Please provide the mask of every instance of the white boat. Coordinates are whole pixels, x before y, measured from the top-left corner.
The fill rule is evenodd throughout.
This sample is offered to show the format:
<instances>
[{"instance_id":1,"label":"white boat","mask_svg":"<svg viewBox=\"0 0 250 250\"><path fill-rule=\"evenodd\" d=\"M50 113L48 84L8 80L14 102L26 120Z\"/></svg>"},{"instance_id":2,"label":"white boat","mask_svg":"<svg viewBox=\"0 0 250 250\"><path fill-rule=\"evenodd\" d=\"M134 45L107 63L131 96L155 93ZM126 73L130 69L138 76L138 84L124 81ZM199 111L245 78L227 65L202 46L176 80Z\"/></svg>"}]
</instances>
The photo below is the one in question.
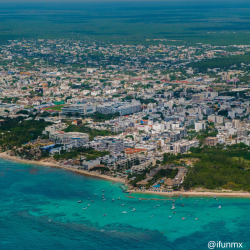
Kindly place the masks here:
<instances>
[{"instance_id":1,"label":"white boat","mask_svg":"<svg viewBox=\"0 0 250 250\"><path fill-rule=\"evenodd\" d=\"M171 217L172 216L169 216L169 220Z\"/></svg>"},{"instance_id":2,"label":"white boat","mask_svg":"<svg viewBox=\"0 0 250 250\"><path fill-rule=\"evenodd\" d=\"M83 210L87 209L87 207L84 207Z\"/></svg>"},{"instance_id":3,"label":"white boat","mask_svg":"<svg viewBox=\"0 0 250 250\"><path fill-rule=\"evenodd\" d=\"M132 211L132 212L136 211L135 207Z\"/></svg>"},{"instance_id":4,"label":"white boat","mask_svg":"<svg viewBox=\"0 0 250 250\"><path fill-rule=\"evenodd\" d=\"M218 209L221 209L221 206L219 206Z\"/></svg>"},{"instance_id":5,"label":"white boat","mask_svg":"<svg viewBox=\"0 0 250 250\"><path fill-rule=\"evenodd\" d=\"M124 206L124 204L121 204L121 206Z\"/></svg>"},{"instance_id":6,"label":"white boat","mask_svg":"<svg viewBox=\"0 0 250 250\"><path fill-rule=\"evenodd\" d=\"M95 202L96 201L92 200L91 203Z\"/></svg>"},{"instance_id":7,"label":"white boat","mask_svg":"<svg viewBox=\"0 0 250 250\"><path fill-rule=\"evenodd\" d=\"M79 199L78 203L82 203L81 199L80 201Z\"/></svg>"},{"instance_id":8,"label":"white boat","mask_svg":"<svg viewBox=\"0 0 250 250\"><path fill-rule=\"evenodd\" d=\"M112 199L112 202L114 202L114 199Z\"/></svg>"},{"instance_id":9,"label":"white boat","mask_svg":"<svg viewBox=\"0 0 250 250\"><path fill-rule=\"evenodd\" d=\"M172 206L172 210L175 209L175 206Z\"/></svg>"},{"instance_id":10,"label":"white boat","mask_svg":"<svg viewBox=\"0 0 250 250\"><path fill-rule=\"evenodd\" d=\"M194 219L197 220L198 220L198 218Z\"/></svg>"},{"instance_id":11,"label":"white boat","mask_svg":"<svg viewBox=\"0 0 250 250\"><path fill-rule=\"evenodd\" d=\"M87 205L90 206L90 204Z\"/></svg>"},{"instance_id":12,"label":"white boat","mask_svg":"<svg viewBox=\"0 0 250 250\"><path fill-rule=\"evenodd\" d=\"M120 197L117 199L120 200Z\"/></svg>"},{"instance_id":13,"label":"white boat","mask_svg":"<svg viewBox=\"0 0 250 250\"><path fill-rule=\"evenodd\" d=\"M107 216L107 214L102 215L105 216Z\"/></svg>"},{"instance_id":14,"label":"white boat","mask_svg":"<svg viewBox=\"0 0 250 250\"><path fill-rule=\"evenodd\" d=\"M102 191L105 192L105 190Z\"/></svg>"},{"instance_id":15,"label":"white boat","mask_svg":"<svg viewBox=\"0 0 250 250\"><path fill-rule=\"evenodd\" d=\"M157 205L158 208L160 205Z\"/></svg>"},{"instance_id":16,"label":"white boat","mask_svg":"<svg viewBox=\"0 0 250 250\"><path fill-rule=\"evenodd\" d=\"M128 212L124 211L121 213L125 214Z\"/></svg>"},{"instance_id":17,"label":"white boat","mask_svg":"<svg viewBox=\"0 0 250 250\"><path fill-rule=\"evenodd\" d=\"M106 201L106 199L103 199L103 201Z\"/></svg>"}]
</instances>

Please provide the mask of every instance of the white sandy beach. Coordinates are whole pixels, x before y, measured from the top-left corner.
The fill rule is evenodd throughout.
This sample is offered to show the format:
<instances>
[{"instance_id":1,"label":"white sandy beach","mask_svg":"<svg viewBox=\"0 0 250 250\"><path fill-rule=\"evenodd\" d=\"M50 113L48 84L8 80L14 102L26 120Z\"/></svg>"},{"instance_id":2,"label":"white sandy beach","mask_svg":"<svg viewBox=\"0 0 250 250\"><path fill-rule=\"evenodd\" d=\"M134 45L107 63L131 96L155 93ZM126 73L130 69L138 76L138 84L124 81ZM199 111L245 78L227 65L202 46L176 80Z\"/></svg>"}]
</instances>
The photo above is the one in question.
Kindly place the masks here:
<instances>
[{"instance_id":1,"label":"white sandy beach","mask_svg":"<svg viewBox=\"0 0 250 250\"><path fill-rule=\"evenodd\" d=\"M250 193L246 192L238 192L230 191L224 192L212 191L214 190L201 192L193 191L178 191L168 192L170 193L164 192L147 191L142 191L138 190L134 191L135 190L129 190L129 192L134 193L148 194L152 194L164 196L168 196L169 197L182 195L183 196L188 196L188 197L192 196L196 196L215 197L213 196L220 197L239 197L244 198L242 197L249 198L250 198Z\"/></svg>"},{"instance_id":2,"label":"white sandy beach","mask_svg":"<svg viewBox=\"0 0 250 250\"><path fill-rule=\"evenodd\" d=\"M54 167L63 169L88 176L94 177L116 182L125 183L125 179L124 179L117 177L111 177L106 175L102 175L97 172L89 172L85 170L81 170L73 168L68 166L60 165L59 163L44 161L45 160L38 161L21 159L17 157L8 155L6 152L2 152L4 153L0 153L0 158L3 158L28 164L36 164L50 167ZM241 197L250 198L250 193L246 192L224 191L218 192L220 191L212 191L214 190L201 192L197 191L177 191L166 193L168 192L158 192L146 190L147 191L141 191L137 189L136 191L134 190L129 190L129 192L133 193L152 194L164 196L180 196L178 195L187 196L200 196L215 197L213 196L220 197Z\"/></svg>"},{"instance_id":3,"label":"white sandy beach","mask_svg":"<svg viewBox=\"0 0 250 250\"><path fill-rule=\"evenodd\" d=\"M3 158L28 164L36 164L51 167L59 168L63 169L77 173L82 174L86 176L92 176L90 177L100 178L112 181L123 183L125 183L125 180L121 178L115 177L111 177L106 175L102 175L96 172L91 172L84 170L77 169L67 166L61 165L57 163L45 161L44 160L38 161L31 160L21 159L15 156L11 156L9 155L5 152L1 153L0 154L0 158Z\"/></svg>"}]
</instances>

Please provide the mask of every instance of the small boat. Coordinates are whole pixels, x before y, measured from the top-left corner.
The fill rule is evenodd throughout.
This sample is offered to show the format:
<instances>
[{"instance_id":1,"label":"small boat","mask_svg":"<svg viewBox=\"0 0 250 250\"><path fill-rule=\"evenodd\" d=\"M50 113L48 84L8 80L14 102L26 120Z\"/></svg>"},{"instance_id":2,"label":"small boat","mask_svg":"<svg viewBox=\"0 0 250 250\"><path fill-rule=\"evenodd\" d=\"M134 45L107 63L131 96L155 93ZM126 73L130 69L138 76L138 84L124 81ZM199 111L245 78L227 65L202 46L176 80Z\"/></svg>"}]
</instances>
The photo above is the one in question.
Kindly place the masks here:
<instances>
[{"instance_id":1,"label":"small boat","mask_svg":"<svg viewBox=\"0 0 250 250\"><path fill-rule=\"evenodd\" d=\"M182 207L184 207L184 204L182 204Z\"/></svg>"},{"instance_id":2,"label":"small boat","mask_svg":"<svg viewBox=\"0 0 250 250\"><path fill-rule=\"evenodd\" d=\"M107 214L102 215L105 216L107 216Z\"/></svg>"},{"instance_id":3,"label":"small boat","mask_svg":"<svg viewBox=\"0 0 250 250\"><path fill-rule=\"evenodd\" d=\"M160 205L157 205L157 207L160 207Z\"/></svg>"},{"instance_id":4,"label":"small boat","mask_svg":"<svg viewBox=\"0 0 250 250\"><path fill-rule=\"evenodd\" d=\"M129 209L130 207L130 209L134 207L130 206Z\"/></svg>"},{"instance_id":5,"label":"small boat","mask_svg":"<svg viewBox=\"0 0 250 250\"><path fill-rule=\"evenodd\" d=\"M173 200L173 204L175 201L176 200Z\"/></svg>"},{"instance_id":6,"label":"small boat","mask_svg":"<svg viewBox=\"0 0 250 250\"><path fill-rule=\"evenodd\" d=\"M169 220L171 217L172 216L169 216Z\"/></svg>"},{"instance_id":7,"label":"small boat","mask_svg":"<svg viewBox=\"0 0 250 250\"><path fill-rule=\"evenodd\" d=\"M209 212L207 212L207 215L209 215Z\"/></svg>"},{"instance_id":8,"label":"small boat","mask_svg":"<svg viewBox=\"0 0 250 250\"><path fill-rule=\"evenodd\" d=\"M114 202L114 199L112 199L112 202Z\"/></svg>"},{"instance_id":9,"label":"small boat","mask_svg":"<svg viewBox=\"0 0 250 250\"><path fill-rule=\"evenodd\" d=\"M198 218L195 218L195 220L198 220Z\"/></svg>"},{"instance_id":10,"label":"small boat","mask_svg":"<svg viewBox=\"0 0 250 250\"><path fill-rule=\"evenodd\" d=\"M90 198L87 199L90 200Z\"/></svg>"},{"instance_id":11,"label":"small boat","mask_svg":"<svg viewBox=\"0 0 250 250\"><path fill-rule=\"evenodd\" d=\"M121 213L125 214L128 212L124 211Z\"/></svg>"},{"instance_id":12,"label":"small boat","mask_svg":"<svg viewBox=\"0 0 250 250\"><path fill-rule=\"evenodd\" d=\"M150 216L153 217L153 216L154 215Z\"/></svg>"},{"instance_id":13,"label":"small boat","mask_svg":"<svg viewBox=\"0 0 250 250\"><path fill-rule=\"evenodd\" d=\"M183 217L182 220L185 220L185 217Z\"/></svg>"},{"instance_id":14,"label":"small boat","mask_svg":"<svg viewBox=\"0 0 250 250\"><path fill-rule=\"evenodd\" d=\"M87 205L90 206L90 204Z\"/></svg>"},{"instance_id":15,"label":"small boat","mask_svg":"<svg viewBox=\"0 0 250 250\"><path fill-rule=\"evenodd\" d=\"M78 203L82 203L81 199L80 201L79 199Z\"/></svg>"},{"instance_id":16,"label":"small boat","mask_svg":"<svg viewBox=\"0 0 250 250\"><path fill-rule=\"evenodd\" d=\"M120 200L120 197L117 199Z\"/></svg>"},{"instance_id":17,"label":"small boat","mask_svg":"<svg viewBox=\"0 0 250 250\"><path fill-rule=\"evenodd\" d=\"M97 196L97 194L94 195Z\"/></svg>"},{"instance_id":18,"label":"small boat","mask_svg":"<svg viewBox=\"0 0 250 250\"><path fill-rule=\"evenodd\" d=\"M124 204L121 204L121 206L124 206Z\"/></svg>"},{"instance_id":19,"label":"small boat","mask_svg":"<svg viewBox=\"0 0 250 250\"><path fill-rule=\"evenodd\" d=\"M105 192L105 190L101 191L104 192Z\"/></svg>"},{"instance_id":20,"label":"small boat","mask_svg":"<svg viewBox=\"0 0 250 250\"><path fill-rule=\"evenodd\" d=\"M219 206L218 209L221 209L221 206Z\"/></svg>"},{"instance_id":21,"label":"small boat","mask_svg":"<svg viewBox=\"0 0 250 250\"><path fill-rule=\"evenodd\" d=\"M132 211L132 212L136 211L135 207Z\"/></svg>"},{"instance_id":22,"label":"small boat","mask_svg":"<svg viewBox=\"0 0 250 250\"><path fill-rule=\"evenodd\" d=\"M87 207L84 207L83 210L87 209Z\"/></svg>"},{"instance_id":23,"label":"small boat","mask_svg":"<svg viewBox=\"0 0 250 250\"><path fill-rule=\"evenodd\" d=\"M175 206L172 206L172 210L175 209Z\"/></svg>"},{"instance_id":24,"label":"small boat","mask_svg":"<svg viewBox=\"0 0 250 250\"><path fill-rule=\"evenodd\" d=\"M103 199L103 201L106 201L106 199Z\"/></svg>"},{"instance_id":25,"label":"small boat","mask_svg":"<svg viewBox=\"0 0 250 250\"><path fill-rule=\"evenodd\" d=\"M141 201L141 198L139 198L139 201Z\"/></svg>"},{"instance_id":26,"label":"small boat","mask_svg":"<svg viewBox=\"0 0 250 250\"><path fill-rule=\"evenodd\" d=\"M193 196L190 197L193 198Z\"/></svg>"},{"instance_id":27,"label":"small boat","mask_svg":"<svg viewBox=\"0 0 250 250\"><path fill-rule=\"evenodd\" d=\"M175 212L174 210L173 214L177 213Z\"/></svg>"},{"instance_id":28,"label":"small boat","mask_svg":"<svg viewBox=\"0 0 250 250\"><path fill-rule=\"evenodd\" d=\"M102 194L102 196L105 196L105 194Z\"/></svg>"},{"instance_id":29,"label":"small boat","mask_svg":"<svg viewBox=\"0 0 250 250\"><path fill-rule=\"evenodd\" d=\"M214 199L216 199L216 195L215 194Z\"/></svg>"},{"instance_id":30,"label":"small boat","mask_svg":"<svg viewBox=\"0 0 250 250\"><path fill-rule=\"evenodd\" d=\"M95 202L96 201L92 200L91 203Z\"/></svg>"}]
</instances>

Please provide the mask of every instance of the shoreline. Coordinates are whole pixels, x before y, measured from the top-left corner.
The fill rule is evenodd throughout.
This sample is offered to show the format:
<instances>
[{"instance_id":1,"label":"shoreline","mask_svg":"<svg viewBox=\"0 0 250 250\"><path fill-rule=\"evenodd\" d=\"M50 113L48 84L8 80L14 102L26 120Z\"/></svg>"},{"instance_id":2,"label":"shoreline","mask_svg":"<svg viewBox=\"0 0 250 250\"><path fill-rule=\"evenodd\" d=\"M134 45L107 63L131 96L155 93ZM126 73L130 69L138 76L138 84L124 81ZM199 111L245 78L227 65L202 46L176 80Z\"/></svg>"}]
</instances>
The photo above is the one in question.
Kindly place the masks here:
<instances>
[{"instance_id":1,"label":"shoreline","mask_svg":"<svg viewBox=\"0 0 250 250\"><path fill-rule=\"evenodd\" d=\"M11 156L9 155L5 152L1 153L0 154L0 158L7 159L9 160L27 164L32 164L50 167L53 168L58 168L62 169L76 173L81 174L85 176L95 178L111 181L117 182L125 184L127 182L123 179L118 177L111 177L106 175L102 175L96 172L89 172L85 170L81 170L51 162L40 160L42 161L38 161L21 159L15 156ZM180 195L185 196L194 196L215 197L213 196L223 197L250 198L250 193L245 192L238 192L230 191L226 192L210 191L174 191L170 193L164 192L144 191L136 190L128 190L127 193L148 194L158 195L167 197L178 196Z\"/></svg>"},{"instance_id":2,"label":"shoreline","mask_svg":"<svg viewBox=\"0 0 250 250\"><path fill-rule=\"evenodd\" d=\"M202 192L194 191L174 191L170 193L164 192L145 191L140 191L128 190L129 193L145 194L152 194L169 197L175 197L180 195L184 196L188 196L188 198L194 197L197 196L202 197L200 196L207 197L214 197L214 196L218 197L222 197L243 198L250 198L250 193L238 192L228 191L230 192L206 191Z\"/></svg>"},{"instance_id":3,"label":"shoreline","mask_svg":"<svg viewBox=\"0 0 250 250\"><path fill-rule=\"evenodd\" d=\"M106 175L102 175L98 173L94 172L91 172L84 170L77 169L50 162L44 161L43 160L39 161L29 160L21 159L15 156L11 156L9 155L5 152L1 153L0 154L0 158L7 159L12 161L16 161L22 163L29 164L33 164L50 167L53 168L58 168L74 172L75 173L81 174L85 176L90 177L102 179L111 181L118 182L125 184L125 180L121 178L117 177L111 177Z\"/></svg>"}]
</instances>

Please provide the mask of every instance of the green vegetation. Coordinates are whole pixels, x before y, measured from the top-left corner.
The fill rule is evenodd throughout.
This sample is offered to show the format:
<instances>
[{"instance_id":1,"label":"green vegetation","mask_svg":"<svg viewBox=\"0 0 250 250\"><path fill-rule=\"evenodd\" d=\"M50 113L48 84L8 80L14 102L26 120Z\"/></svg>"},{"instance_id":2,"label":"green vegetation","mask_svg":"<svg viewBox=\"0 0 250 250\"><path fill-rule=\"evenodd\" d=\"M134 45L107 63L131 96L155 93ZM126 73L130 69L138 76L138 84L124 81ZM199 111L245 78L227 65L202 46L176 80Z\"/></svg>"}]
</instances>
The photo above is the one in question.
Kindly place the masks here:
<instances>
[{"instance_id":1,"label":"green vegetation","mask_svg":"<svg viewBox=\"0 0 250 250\"><path fill-rule=\"evenodd\" d=\"M178 168L174 169L168 168L170 169L162 169L155 175L154 176L151 180L148 181L149 186L150 185L153 185L156 181L161 179L165 177L172 179L176 178L175 177L178 173Z\"/></svg>"},{"instance_id":2,"label":"green vegetation","mask_svg":"<svg viewBox=\"0 0 250 250\"><path fill-rule=\"evenodd\" d=\"M97 112L95 114L91 115L90 115L87 117L93 119L94 122L103 122L107 120L115 119L116 117L120 116L119 112L117 112L114 114L102 114Z\"/></svg>"},{"instance_id":3,"label":"green vegetation","mask_svg":"<svg viewBox=\"0 0 250 250\"><path fill-rule=\"evenodd\" d=\"M102 151L102 152L94 150L94 149L90 147L88 148L76 148L69 151L61 150L60 154L57 153L52 157L56 160L66 159L64 160L73 159L79 159L81 160L85 156L87 161L91 160L95 160L96 158L105 156L106 155L110 154L110 152Z\"/></svg>"},{"instance_id":4,"label":"green vegetation","mask_svg":"<svg viewBox=\"0 0 250 250\"><path fill-rule=\"evenodd\" d=\"M228 69L233 65L237 65L237 67L241 67L241 63L249 64L250 59L250 55L248 53L247 55L243 55L227 56L215 58L203 61L196 62L189 64L190 67L197 68L204 71L207 71L208 68L217 68L219 64L220 69L221 68Z\"/></svg>"},{"instance_id":5,"label":"green vegetation","mask_svg":"<svg viewBox=\"0 0 250 250\"><path fill-rule=\"evenodd\" d=\"M83 124L79 126L73 125L71 124L63 131L68 132L80 132L89 134L90 141L91 140L92 140L97 136L104 136L117 135L117 133L114 133L106 130L102 130L92 129L86 126L86 124Z\"/></svg>"},{"instance_id":6,"label":"green vegetation","mask_svg":"<svg viewBox=\"0 0 250 250\"><path fill-rule=\"evenodd\" d=\"M242 143L237 144L223 148L223 145L219 145L216 147L211 147L205 146L201 148L191 148L191 154L182 155L182 157L178 156L176 157L181 158L185 158L192 157L200 159L199 161L195 162L193 167L189 167L189 171L184 181L183 185L185 189L189 189L195 187L203 187L208 189L225 188L225 189L240 190L250 191L250 163L246 160L250 160L250 147ZM174 158L172 156L172 161Z\"/></svg>"},{"instance_id":7,"label":"green vegetation","mask_svg":"<svg viewBox=\"0 0 250 250\"><path fill-rule=\"evenodd\" d=\"M35 140L39 136L43 137L42 132L46 126L51 125L51 123L41 120L37 121L32 119L33 120L26 120L25 121L23 117L19 117L12 119L7 117L0 127L0 146L3 152L4 151L14 148L12 147L21 147L21 145L30 141L31 140Z\"/></svg>"},{"instance_id":8,"label":"green vegetation","mask_svg":"<svg viewBox=\"0 0 250 250\"><path fill-rule=\"evenodd\" d=\"M250 37L249 30L249 23L245 20L249 15L249 8L246 7L246 2L236 2L230 1L226 4L211 1L206 3L202 3L198 1L190 3L183 3L181 7L179 2L159 1L147 2L142 6L140 2L135 1L132 6L127 2L120 2L114 5L105 3L100 4L79 2L69 7L66 3L35 3L25 4L21 7L12 3L2 3L1 9L4 19L0 26L1 33L0 40L46 38L52 39L59 38L69 38L80 39L86 36L90 36L119 44L132 43L156 44L160 42L153 39L160 38L168 39L161 42L168 44L182 44L185 42L194 44L200 42L220 45L235 44L246 44ZM9 15L10 11L19 15ZM24 67L28 69L30 63ZM151 38L147 42L145 38Z\"/></svg>"},{"instance_id":9,"label":"green vegetation","mask_svg":"<svg viewBox=\"0 0 250 250\"><path fill-rule=\"evenodd\" d=\"M61 109L66 105L59 105L55 106L49 107L42 109L44 110L48 110L61 111Z\"/></svg>"},{"instance_id":10,"label":"green vegetation","mask_svg":"<svg viewBox=\"0 0 250 250\"><path fill-rule=\"evenodd\" d=\"M210 137L215 137L218 133L218 131L216 130L212 130L212 131L208 129L207 129L203 131L198 135L195 137L201 142L199 143L204 143L205 139L205 138Z\"/></svg>"}]
</instances>

